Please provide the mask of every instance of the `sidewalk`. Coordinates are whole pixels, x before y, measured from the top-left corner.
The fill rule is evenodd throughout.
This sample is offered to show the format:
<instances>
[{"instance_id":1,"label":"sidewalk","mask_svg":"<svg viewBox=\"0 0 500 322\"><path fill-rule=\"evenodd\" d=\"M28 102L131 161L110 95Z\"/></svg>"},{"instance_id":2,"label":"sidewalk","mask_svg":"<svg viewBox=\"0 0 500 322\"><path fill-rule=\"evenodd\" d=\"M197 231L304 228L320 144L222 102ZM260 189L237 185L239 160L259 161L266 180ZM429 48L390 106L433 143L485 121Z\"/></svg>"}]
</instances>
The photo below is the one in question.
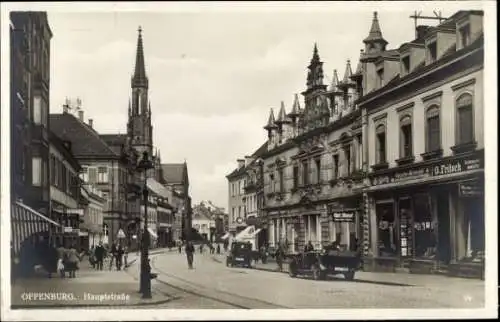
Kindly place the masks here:
<instances>
[{"instance_id":1,"label":"sidewalk","mask_svg":"<svg viewBox=\"0 0 500 322\"><path fill-rule=\"evenodd\" d=\"M139 283L134 277L125 270L117 271L106 268L101 271L97 271L90 266L88 259L84 258L77 273L76 278L62 278L55 275L51 278L42 277L16 280L11 289L11 309L21 308L91 307L137 306L161 304L171 301L172 297L153 288L151 299L143 299L138 291Z\"/></svg>"},{"instance_id":2,"label":"sidewalk","mask_svg":"<svg viewBox=\"0 0 500 322\"><path fill-rule=\"evenodd\" d=\"M484 281L480 280L455 277L451 277L439 275L416 274L404 273L393 273L373 272L357 271L355 275L354 282L386 285L411 286L422 287L445 286L451 285L460 288L469 286L474 287L484 285ZM279 273L276 262L272 259L265 264L260 261L256 264L254 261L252 264L252 268L258 270ZM221 263L225 265L225 255L214 255L212 259L217 262ZM283 267L282 274L288 274L288 263L284 262L282 266ZM341 280L344 278L340 275L336 275L335 277Z\"/></svg>"}]
</instances>

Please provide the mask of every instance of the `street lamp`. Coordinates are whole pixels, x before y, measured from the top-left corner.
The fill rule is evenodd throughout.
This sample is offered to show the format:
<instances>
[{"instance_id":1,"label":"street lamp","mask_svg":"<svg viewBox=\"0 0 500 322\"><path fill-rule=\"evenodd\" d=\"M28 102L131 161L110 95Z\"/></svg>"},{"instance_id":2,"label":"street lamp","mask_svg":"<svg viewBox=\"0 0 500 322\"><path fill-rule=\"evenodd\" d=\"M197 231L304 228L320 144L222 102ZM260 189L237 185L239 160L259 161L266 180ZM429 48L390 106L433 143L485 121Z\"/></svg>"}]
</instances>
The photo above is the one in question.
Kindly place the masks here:
<instances>
[{"instance_id":1,"label":"street lamp","mask_svg":"<svg viewBox=\"0 0 500 322\"><path fill-rule=\"evenodd\" d=\"M149 244L150 238L148 230L148 211L147 207L148 201L147 174L147 170L154 168L153 164L151 160L149 160L148 153L144 150L142 159L139 163L137 167L139 171L144 173L144 185L143 189L144 205L144 227L142 235L141 248L141 261L140 284L140 291L142 294L142 298L147 299L152 298L151 289L151 278L149 260Z\"/></svg>"}]
</instances>

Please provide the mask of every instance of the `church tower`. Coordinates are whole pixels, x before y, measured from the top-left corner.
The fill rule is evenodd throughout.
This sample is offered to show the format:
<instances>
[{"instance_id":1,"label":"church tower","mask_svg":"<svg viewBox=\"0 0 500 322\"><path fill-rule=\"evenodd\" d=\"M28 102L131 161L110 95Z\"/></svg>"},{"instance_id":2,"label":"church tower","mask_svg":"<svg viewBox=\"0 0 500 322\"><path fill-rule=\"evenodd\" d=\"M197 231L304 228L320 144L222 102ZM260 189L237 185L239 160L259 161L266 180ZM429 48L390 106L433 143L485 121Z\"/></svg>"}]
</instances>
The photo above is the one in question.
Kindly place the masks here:
<instances>
[{"instance_id":1,"label":"church tower","mask_svg":"<svg viewBox=\"0 0 500 322\"><path fill-rule=\"evenodd\" d=\"M152 137L151 108L148 96L148 79L146 75L145 69L144 52L143 47L142 30L139 26L136 54L135 69L131 81L132 96L131 103L129 100L128 117L127 134L130 139L131 144L141 158L144 151L148 152L149 157L152 157L153 147Z\"/></svg>"}]
</instances>

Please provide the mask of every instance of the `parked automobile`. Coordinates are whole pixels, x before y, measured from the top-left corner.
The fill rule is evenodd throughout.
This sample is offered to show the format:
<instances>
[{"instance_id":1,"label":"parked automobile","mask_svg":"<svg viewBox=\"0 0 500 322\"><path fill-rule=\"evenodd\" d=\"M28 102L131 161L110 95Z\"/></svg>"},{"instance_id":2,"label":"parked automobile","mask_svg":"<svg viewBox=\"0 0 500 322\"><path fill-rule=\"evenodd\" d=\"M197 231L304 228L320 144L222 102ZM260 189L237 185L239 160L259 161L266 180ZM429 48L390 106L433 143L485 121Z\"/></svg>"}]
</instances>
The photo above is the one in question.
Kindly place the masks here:
<instances>
[{"instance_id":1,"label":"parked automobile","mask_svg":"<svg viewBox=\"0 0 500 322\"><path fill-rule=\"evenodd\" d=\"M233 242L230 250L226 258L226 266L231 267L237 266L241 266L250 268L252 263L253 255L252 249L250 244L243 242Z\"/></svg>"},{"instance_id":2,"label":"parked automobile","mask_svg":"<svg viewBox=\"0 0 500 322\"><path fill-rule=\"evenodd\" d=\"M325 279L327 275L343 274L346 280L354 280L355 272L360 268L361 258L359 252L333 250L323 251L314 250L310 252L302 253L291 256L291 260L289 264L289 275L294 278L298 275L307 275L311 274L315 280Z\"/></svg>"}]
</instances>

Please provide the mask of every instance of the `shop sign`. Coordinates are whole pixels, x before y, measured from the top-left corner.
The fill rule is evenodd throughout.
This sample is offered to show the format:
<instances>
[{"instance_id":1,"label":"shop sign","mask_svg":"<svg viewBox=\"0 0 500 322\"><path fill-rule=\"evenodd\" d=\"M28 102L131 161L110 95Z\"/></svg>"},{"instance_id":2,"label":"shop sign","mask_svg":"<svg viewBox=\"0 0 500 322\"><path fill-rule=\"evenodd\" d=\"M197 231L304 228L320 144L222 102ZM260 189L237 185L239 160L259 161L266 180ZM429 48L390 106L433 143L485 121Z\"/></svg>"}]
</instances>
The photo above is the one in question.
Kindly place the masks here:
<instances>
[{"instance_id":1,"label":"shop sign","mask_svg":"<svg viewBox=\"0 0 500 322\"><path fill-rule=\"evenodd\" d=\"M432 177L438 177L458 173L480 169L484 168L484 160L482 155L478 156L471 156L464 158L456 158L449 160L441 161L433 165L417 166L410 169L399 171L396 170L390 173L383 175L375 176L371 178L372 185L381 185L385 184L405 182L405 181L422 179Z\"/></svg>"},{"instance_id":2,"label":"shop sign","mask_svg":"<svg viewBox=\"0 0 500 322\"><path fill-rule=\"evenodd\" d=\"M482 196L484 193L484 184L482 184L478 181L471 181L467 182L459 183L458 188L459 186L459 195L462 197L471 197Z\"/></svg>"},{"instance_id":3,"label":"shop sign","mask_svg":"<svg viewBox=\"0 0 500 322\"><path fill-rule=\"evenodd\" d=\"M347 212L343 212L339 211L341 212L334 212L332 213L333 221L336 222L354 222L355 214L355 213L351 211Z\"/></svg>"},{"instance_id":4,"label":"shop sign","mask_svg":"<svg viewBox=\"0 0 500 322\"><path fill-rule=\"evenodd\" d=\"M71 227L64 227L63 232L66 233L71 233L73 232L73 228Z\"/></svg>"}]
</instances>

